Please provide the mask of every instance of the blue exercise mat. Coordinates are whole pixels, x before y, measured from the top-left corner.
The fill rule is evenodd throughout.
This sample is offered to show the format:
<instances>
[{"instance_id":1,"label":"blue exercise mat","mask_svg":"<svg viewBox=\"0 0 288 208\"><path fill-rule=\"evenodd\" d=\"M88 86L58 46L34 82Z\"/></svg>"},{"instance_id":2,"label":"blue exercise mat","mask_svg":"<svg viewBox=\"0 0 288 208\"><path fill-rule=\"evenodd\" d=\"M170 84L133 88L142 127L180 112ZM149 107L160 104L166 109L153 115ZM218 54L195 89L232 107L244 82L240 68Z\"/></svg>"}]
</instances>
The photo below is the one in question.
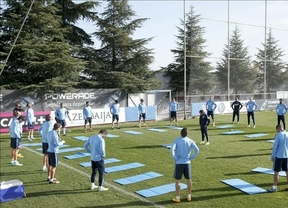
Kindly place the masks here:
<instances>
[{"instance_id":1,"label":"blue exercise mat","mask_svg":"<svg viewBox=\"0 0 288 208\"><path fill-rule=\"evenodd\" d=\"M226 124L228 125L224 125L216 126L216 128L220 129L231 128L235 126L231 124Z\"/></svg>"},{"instance_id":2,"label":"blue exercise mat","mask_svg":"<svg viewBox=\"0 0 288 208\"><path fill-rule=\"evenodd\" d=\"M255 133L257 134L253 134L245 135L245 137L249 138L253 138L260 137L268 135L269 134L261 133Z\"/></svg>"},{"instance_id":3,"label":"blue exercise mat","mask_svg":"<svg viewBox=\"0 0 288 208\"><path fill-rule=\"evenodd\" d=\"M132 169L144 166L146 166L140 163L130 163L128 164L121 165L117 166L114 166L106 168L105 167L105 171L106 173L110 173L124 170Z\"/></svg>"},{"instance_id":4,"label":"blue exercise mat","mask_svg":"<svg viewBox=\"0 0 288 208\"><path fill-rule=\"evenodd\" d=\"M73 147L75 148L70 148L60 149L58 153L62 153L75 151L84 150L84 148L80 147Z\"/></svg>"},{"instance_id":5,"label":"blue exercise mat","mask_svg":"<svg viewBox=\"0 0 288 208\"><path fill-rule=\"evenodd\" d=\"M22 147L31 147L38 146L42 146L42 143L24 143L20 145L24 146ZM41 150L42 150L42 149L41 148Z\"/></svg>"},{"instance_id":6,"label":"blue exercise mat","mask_svg":"<svg viewBox=\"0 0 288 208\"><path fill-rule=\"evenodd\" d=\"M235 131L223 132L220 134L228 135L232 135L244 133L244 131L236 130Z\"/></svg>"},{"instance_id":7,"label":"blue exercise mat","mask_svg":"<svg viewBox=\"0 0 288 208\"><path fill-rule=\"evenodd\" d=\"M81 158L91 156L91 154L89 153L78 152L78 153L72 155L66 156L62 156L65 158L70 160L73 159Z\"/></svg>"},{"instance_id":8,"label":"blue exercise mat","mask_svg":"<svg viewBox=\"0 0 288 208\"><path fill-rule=\"evenodd\" d=\"M161 146L166 148L171 149L172 144L162 144Z\"/></svg>"},{"instance_id":9,"label":"blue exercise mat","mask_svg":"<svg viewBox=\"0 0 288 208\"><path fill-rule=\"evenodd\" d=\"M182 127L174 126L165 126L168 128L176 130L182 130L183 128Z\"/></svg>"},{"instance_id":10,"label":"blue exercise mat","mask_svg":"<svg viewBox=\"0 0 288 208\"><path fill-rule=\"evenodd\" d=\"M106 137L109 138L115 138L119 137L119 135L109 134L107 134Z\"/></svg>"},{"instance_id":11,"label":"blue exercise mat","mask_svg":"<svg viewBox=\"0 0 288 208\"><path fill-rule=\"evenodd\" d=\"M259 167L256 168L251 170L253 172L257 172L267 174L274 175L274 171L271 169ZM286 177L286 173L284 171L280 171L279 173L279 177L280 176Z\"/></svg>"},{"instance_id":12,"label":"blue exercise mat","mask_svg":"<svg viewBox=\"0 0 288 208\"><path fill-rule=\"evenodd\" d=\"M126 131L122 131L129 134L136 135L143 134L143 132L139 132L130 130Z\"/></svg>"},{"instance_id":13,"label":"blue exercise mat","mask_svg":"<svg viewBox=\"0 0 288 208\"><path fill-rule=\"evenodd\" d=\"M150 128L152 129L148 129L146 130L157 132L162 132L160 133L165 132L168 130L160 129Z\"/></svg>"},{"instance_id":14,"label":"blue exercise mat","mask_svg":"<svg viewBox=\"0 0 288 208\"><path fill-rule=\"evenodd\" d=\"M66 144L59 146L59 148L64 148L69 146L71 145L64 145ZM35 150L39 151L42 151L44 149L41 148L39 148Z\"/></svg>"},{"instance_id":15,"label":"blue exercise mat","mask_svg":"<svg viewBox=\"0 0 288 208\"><path fill-rule=\"evenodd\" d=\"M109 158L104 160L105 162L105 164L107 164L122 161L114 158ZM80 166L85 167L91 167L91 161L87 162L85 162L79 163Z\"/></svg>"},{"instance_id":16,"label":"blue exercise mat","mask_svg":"<svg viewBox=\"0 0 288 208\"><path fill-rule=\"evenodd\" d=\"M146 172L146 173L133 176L119 179L114 180L114 182L118 183L122 185L126 185L139 182L146 180L147 180L151 179L156 178L164 175L158 173L152 172Z\"/></svg>"},{"instance_id":17,"label":"blue exercise mat","mask_svg":"<svg viewBox=\"0 0 288 208\"><path fill-rule=\"evenodd\" d=\"M272 143L274 143L274 140L267 140L267 142Z\"/></svg>"},{"instance_id":18,"label":"blue exercise mat","mask_svg":"<svg viewBox=\"0 0 288 208\"><path fill-rule=\"evenodd\" d=\"M175 192L175 184L173 183L165 185L155 187L142 190L137 191L135 192L142 196L147 198L168 193L173 192ZM182 183L180 183L180 189L186 189L187 187L187 185Z\"/></svg>"},{"instance_id":19,"label":"blue exercise mat","mask_svg":"<svg viewBox=\"0 0 288 208\"><path fill-rule=\"evenodd\" d=\"M266 190L249 183L237 178L235 179L221 180L222 182L235 188L241 190L241 191L251 195L254 194L264 193L268 192Z\"/></svg>"},{"instance_id":20,"label":"blue exercise mat","mask_svg":"<svg viewBox=\"0 0 288 208\"><path fill-rule=\"evenodd\" d=\"M86 136L74 136L76 137L72 137L74 138L81 141L86 141L90 138Z\"/></svg>"}]
</instances>

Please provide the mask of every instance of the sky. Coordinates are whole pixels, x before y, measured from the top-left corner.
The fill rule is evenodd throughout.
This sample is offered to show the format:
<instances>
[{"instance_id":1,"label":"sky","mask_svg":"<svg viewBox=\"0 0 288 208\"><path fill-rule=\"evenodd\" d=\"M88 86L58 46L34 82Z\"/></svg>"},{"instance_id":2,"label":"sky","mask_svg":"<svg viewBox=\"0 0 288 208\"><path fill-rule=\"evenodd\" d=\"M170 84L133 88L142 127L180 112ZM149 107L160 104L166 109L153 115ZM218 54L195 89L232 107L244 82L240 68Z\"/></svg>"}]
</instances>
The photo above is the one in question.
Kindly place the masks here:
<instances>
[{"instance_id":1,"label":"sky","mask_svg":"<svg viewBox=\"0 0 288 208\"><path fill-rule=\"evenodd\" d=\"M136 30L133 36L135 38L147 38L154 37L153 40L145 46L154 50L154 60L150 67L151 70L159 70L161 66L162 68L175 61L171 50L177 47L175 35L178 35L177 26L182 27L179 20L184 18L184 2L185 4L185 12L188 13L191 6L195 7L193 12L201 17L200 25L205 28L205 32L202 38L206 39L205 50L212 54L206 60L210 62L214 68L221 57L228 37L228 9L229 7L230 29L230 36L237 25L240 32L241 37L244 41L244 46L248 48L249 54L253 59L258 52L257 48L263 49L262 43L265 41L265 1L261 0L255 1L238 1L230 0L228 5L228 0L217 1L173 0L164 0L160 1L152 0L130 0L129 4L136 14L136 18L149 18L142 27ZM274 1L268 0L266 17L267 21L267 32L271 26L274 38L279 41L278 44L285 52L283 59L288 65L288 1ZM98 30L91 22L79 21L78 25L90 34ZM102 5L95 10L99 13L103 12L105 6L105 2L100 1ZM99 43L95 38L95 47L99 47ZM83 1L81 0L74 0L75 3Z\"/></svg>"}]
</instances>

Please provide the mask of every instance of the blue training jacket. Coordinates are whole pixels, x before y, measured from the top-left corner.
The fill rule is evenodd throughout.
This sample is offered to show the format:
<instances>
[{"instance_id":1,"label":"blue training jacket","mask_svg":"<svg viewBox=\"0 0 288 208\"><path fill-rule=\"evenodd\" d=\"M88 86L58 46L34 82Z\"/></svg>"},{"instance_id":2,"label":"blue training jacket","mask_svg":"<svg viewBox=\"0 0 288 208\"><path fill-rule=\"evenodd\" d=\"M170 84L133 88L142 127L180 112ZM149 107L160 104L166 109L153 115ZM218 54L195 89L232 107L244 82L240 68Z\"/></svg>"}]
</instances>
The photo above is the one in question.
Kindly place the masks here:
<instances>
[{"instance_id":1,"label":"blue training jacket","mask_svg":"<svg viewBox=\"0 0 288 208\"><path fill-rule=\"evenodd\" d=\"M106 157L105 148L105 140L98 134L92 136L85 142L84 146L85 150L89 153L91 153L91 160L94 161L100 161L100 160L105 158ZM90 149L89 147L90 145Z\"/></svg>"},{"instance_id":2,"label":"blue training jacket","mask_svg":"<svg viewBox=\"0 0 288 208\"><path fill-rule=\"evenodd\" d=\"M170 152L176 164L189 164L191 160L192 160L197 156L199 152L199 148L197 146L194 141L187 137L181 137L177 138L173 141ZM191 156L191 150L193 150L193 154Z\"/></svg>"}]
</instances>

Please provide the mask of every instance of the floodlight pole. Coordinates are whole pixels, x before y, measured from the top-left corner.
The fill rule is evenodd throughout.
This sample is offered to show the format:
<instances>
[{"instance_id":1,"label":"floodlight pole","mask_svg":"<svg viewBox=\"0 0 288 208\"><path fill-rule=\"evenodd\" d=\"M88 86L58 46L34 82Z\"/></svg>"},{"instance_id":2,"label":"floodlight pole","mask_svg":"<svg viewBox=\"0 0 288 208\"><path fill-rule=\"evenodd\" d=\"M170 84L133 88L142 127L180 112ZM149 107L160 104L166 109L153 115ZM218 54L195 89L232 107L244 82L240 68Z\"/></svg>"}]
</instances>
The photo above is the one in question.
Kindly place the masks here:
<instances>
[{"instance_id":1,"label":"floodlight pole","mask_svg":"<svg viewBox=\"0 0 288 208\"><path fill-rule=\"evenodd\" d=\"M183 10L184 15L183 19L184 25L183 31L184 29L184 42L183 46L184 54L184 120L186 120L186 96L187 92L186 85L186 10L185 8L186 4L185 0L183 0Z\"/></svg>"},{"instance_id":2,"label":"floodlight pole","mask_svg":"<svg viewBox=\"0 0 288 208\"><path fill-rule=\"evenodd\" d=\"M227 81L227 94L228 98L227 99L229 102L230 98L230 1L228 0L228 22L227 20L228 24L228 44L227 42L228 48L227 63L228 72L227 75L228 80Z\"/></svg>"},{"instance_id":3,"label":"floodlight pole","mask_svg":"<svg viewBox=\"0 0 288 208\"><path fill-rule=\"evenodd\" d=\"M267 82L266 78L267 74L267 69L266 71L267 65L266 57L267 55L267 0L265 0L265 33L264 48L264 86L263 84L264 91L263 89L264 95L264 99L266 99L266 90L267 86L265 85L267 85L266 81Z\"/></svg>"}]
</instances>

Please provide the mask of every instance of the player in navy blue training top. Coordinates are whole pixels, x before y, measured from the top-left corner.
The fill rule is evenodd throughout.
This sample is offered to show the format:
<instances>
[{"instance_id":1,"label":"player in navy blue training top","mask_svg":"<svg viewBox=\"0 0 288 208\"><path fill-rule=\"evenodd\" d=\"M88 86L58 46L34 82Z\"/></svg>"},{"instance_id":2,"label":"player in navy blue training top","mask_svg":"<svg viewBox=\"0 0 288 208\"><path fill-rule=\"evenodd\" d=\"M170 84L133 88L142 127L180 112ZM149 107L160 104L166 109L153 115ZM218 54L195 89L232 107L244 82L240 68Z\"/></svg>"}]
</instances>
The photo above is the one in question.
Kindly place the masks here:
<instances>
[{"instance_id":1,"label":"player in navy blue training top","mask_svg":"<svg viewBox=\"0 0 288 208\"><path fill-rule=\"evenodd\" d=\"M240 101L239 103L237 96L235 100L231 105L232 110L233 108L233 114L232 123L234 123L235 117L237 114L237 123L239 123L239 119L240 119L239 113L241 109L243 106L241 103Z\"/></svg>"},{"instance_id":2,"label":"player in navy blue training top","mask_svg":"<svg viewBox=\"0 0 288 208\"><path fill-rule=\"evenodd\" d=\"M199 113L200 113L199 122L200 128L201 130L202 140L200 144L202 144L209 145L210 143L209 144L208 130L208 126L210 122L210 121L209 117L205 114L204 110L200 110ZM204 138L206 137L207 143L205 144Z\"/></svg>"}]
</instances>

